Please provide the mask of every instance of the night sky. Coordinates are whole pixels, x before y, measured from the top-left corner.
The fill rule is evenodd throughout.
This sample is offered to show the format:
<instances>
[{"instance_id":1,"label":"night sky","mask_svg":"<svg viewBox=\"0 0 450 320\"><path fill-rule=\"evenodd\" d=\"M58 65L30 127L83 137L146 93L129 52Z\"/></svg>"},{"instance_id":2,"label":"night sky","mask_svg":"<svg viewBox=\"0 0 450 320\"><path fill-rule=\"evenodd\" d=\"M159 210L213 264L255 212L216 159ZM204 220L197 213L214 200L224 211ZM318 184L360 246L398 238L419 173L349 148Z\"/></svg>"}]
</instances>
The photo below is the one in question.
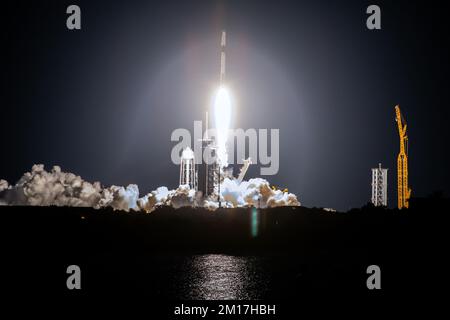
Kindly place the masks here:
<instances>
[{"instance_id":1,"label":"night sky","mask_svg":"<svg viewBox=\"0 0 450 320\"><path fill-rule=\"evenodd\" d=\"M171 132L178 127L193 130L193 120L202 120L218 84L220 30L227 29L227 80L235 99L233 128L280 128L280 169L278 175L265 177L274 185L289 188L305 206L333 207L342 210L363 205L370 200L371 169L380 163L389 168L389 205L396 206L396 161L399 145L393 106L399 104L408 123L410 182L414 196L426 196L437 189L449 193L448 120L449 35L448 18L442 2L389 1L224 1L18 1L9 6L2 4L2 29L3 37L1 125L2 137L0 177L14 183L35 163L44 163L48 169L57 164L89 181L101 181L103 185L138 183L142 195L162 185L173 188L178 185L179 167L171 163L170 152L175 143L170 141ZM82 30L70 32L66 27L66 7L71 4L80 5L82 14ZM366 28L366 7L377 3L381 8L382 30L371 31ZM259 166L252 166L246 178L259 176Z\"/></svg>"}]
</instances>

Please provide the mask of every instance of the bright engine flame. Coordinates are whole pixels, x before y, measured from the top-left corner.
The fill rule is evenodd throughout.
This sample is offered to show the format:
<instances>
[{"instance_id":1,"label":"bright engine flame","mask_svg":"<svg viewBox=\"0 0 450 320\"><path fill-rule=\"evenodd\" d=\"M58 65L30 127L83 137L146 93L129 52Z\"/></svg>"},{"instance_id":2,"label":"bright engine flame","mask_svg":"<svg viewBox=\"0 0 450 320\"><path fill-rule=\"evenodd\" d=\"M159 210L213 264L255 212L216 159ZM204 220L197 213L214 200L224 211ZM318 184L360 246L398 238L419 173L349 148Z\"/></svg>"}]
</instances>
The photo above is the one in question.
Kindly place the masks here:
<instances>
[{"instance_id":1,"label":"bright engine flame","mask_svg":"<svg viewBox=\"0 0 450 320\"><path fill-rule=\"evenodd\" d=\"M215 124L217 132L217 154L219 161L221 167L226 167L228 164L228 157L226 149L226 144L228 137L228 133L230 125L231 119L231 105L230 96L228 91L225 87L221 86L218 91L215 98L214 104Z\"/></svg>"}]
</instances>

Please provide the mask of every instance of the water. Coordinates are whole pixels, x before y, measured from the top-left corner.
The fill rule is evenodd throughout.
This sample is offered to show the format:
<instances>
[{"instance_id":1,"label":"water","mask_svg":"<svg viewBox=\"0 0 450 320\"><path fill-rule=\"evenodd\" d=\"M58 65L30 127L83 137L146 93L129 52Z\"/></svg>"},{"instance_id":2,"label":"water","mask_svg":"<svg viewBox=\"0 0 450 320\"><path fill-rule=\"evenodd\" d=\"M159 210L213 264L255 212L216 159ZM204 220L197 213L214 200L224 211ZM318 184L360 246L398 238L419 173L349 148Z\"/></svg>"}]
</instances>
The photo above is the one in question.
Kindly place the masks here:
<instances>
[{"instance_id":1,"label":"water","mask_svg":"<svg viewBox=\"0 0 450 320\"><path fill-rule=\"evenodd\" d=\"M343 285L333 280L338 280L345 275L329 264L311 264L293 255L284 254L257 256L244 256L221 254L183 255L174 255L170 254L162 255L126 253L128 254L96 255L86 267L87 273L86 287L88 291L122 294L128 292L140 293L144 296L157 299L182 300L250 300L291 298L302 292L309 292L312 288L325 289Z\"/></svg>"},{"instance_id":2,"label":"water","mask_svg":"<svg viewBox=\"0 0 450 320\"><path fill-rule=\"evenodd\" d=\"M181 299L221 299L225 300L234 299L261 299L265 296L270 280L264 269L261 257L245 257L217 254L211 254L207 255L197 255L183 258L181 264L177 266L178 270L174 270L171 286L173 295Z\"/></svg>"}]
</instances>

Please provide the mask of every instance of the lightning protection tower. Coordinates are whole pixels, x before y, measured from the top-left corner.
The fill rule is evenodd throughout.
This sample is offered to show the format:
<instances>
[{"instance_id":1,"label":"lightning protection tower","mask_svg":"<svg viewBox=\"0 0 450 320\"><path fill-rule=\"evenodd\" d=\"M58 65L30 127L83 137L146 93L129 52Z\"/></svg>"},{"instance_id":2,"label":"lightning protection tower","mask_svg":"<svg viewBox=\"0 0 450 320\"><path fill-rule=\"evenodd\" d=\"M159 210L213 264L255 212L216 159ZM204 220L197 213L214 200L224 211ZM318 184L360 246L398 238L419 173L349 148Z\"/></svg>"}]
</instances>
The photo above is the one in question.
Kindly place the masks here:
<instances>
[{"instance_id":1,"label":"lightning protection tower","mask_svg":"<svg viewBox=\"0 0 450 320\"><path fill-rule=\"evenodd\" d=\"M181 159L180 170L180 185L189 185L189 188L196 190L197 185L196 182L196 174L194 156L194 152L188 147L183 150Z\"/></svg>"},{"instance_id":2,"label":"lightning protection tower","mask_svg":"<svg viewBox=\"0 0 450 320\"><path fill-rule=\"evenodd\" d=\"M387 173L388 169L382 168L380 163L378 168L372 168L372 195L371 202L376 206L387 206Z\"/></svg>"}]
</instances>

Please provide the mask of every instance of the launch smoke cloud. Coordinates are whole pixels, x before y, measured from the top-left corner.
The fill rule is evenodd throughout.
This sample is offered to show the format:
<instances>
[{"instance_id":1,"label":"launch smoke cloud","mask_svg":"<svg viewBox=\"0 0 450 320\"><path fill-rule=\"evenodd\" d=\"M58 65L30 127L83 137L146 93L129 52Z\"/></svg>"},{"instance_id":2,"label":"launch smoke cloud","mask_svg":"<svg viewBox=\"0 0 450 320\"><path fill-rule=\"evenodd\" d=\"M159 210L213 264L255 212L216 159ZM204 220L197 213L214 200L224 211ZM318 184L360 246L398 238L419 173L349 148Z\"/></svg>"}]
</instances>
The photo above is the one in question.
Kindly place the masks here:
<instances>
[{"instance_id":1,"label":"launch smoke cloud","mask_svg":"<svg viewBox=\"0 0 450 320\"><path fill-rule=\"evenodd\" d=\"M187 206L201 206L213 210L218 208L217 193L206 199L197 198L195 190L191 189L186 185L180 185L177 189L169 190L166 186L159 187L155 190L139 198L139 189L137 185L131 184L126 187L118 186L103 187L99 182L90 182L83 180L80 176L67 172L63 172L59 166L54 166L51 171L46 171L43 164L33 166L31 171L24 174L15 185L10 185L6 180L0 180L0 205L58 206L91 207L95 208L110 207L116 210L145 212L149 213L153 211L159 206L170 206L176 208ZM294 194L278 190L273 190L267 180L258 178L240 182L231 177L226 177L221 185L220 197L222 206L227 208L246 207L254 206L263 208L281 206L299 206L300 202Z\"/></svg>"},{"instance_id":2,"label":"launch smoke cloud","mask_svg":"<svg viewBox=\"0 0 450 320\"><path fill-rule=\"evenodd\" d=\"M274 175L278 173L279 169L279 129L257 129L251 128L246 130L240 128L236 129L229 129L227 143L226 147L228 156L227 164L243 164L245 159L249 157L252 159L253 163L262 165L260 171L260 175ZM211 164L217 161L215 154L206 154L209 150L205 150L205 154L202 153L202 139L209 137L213 140L217 140L218 136L216 129L208 129L203 133L203 126L202 121L194 121L194 135L192 140L191 132L184 128L179 128L174 130L171 135L171 141L178 143L172 148L171 155L171 159L174 164L179 165L182 152L186 147L193 148L195 157L195 163L200 164L203 162ZM248 157L245 150L248 149ZM269 152L269 145L270 147L270 155Z\"/></svg>"}]
</instances>

